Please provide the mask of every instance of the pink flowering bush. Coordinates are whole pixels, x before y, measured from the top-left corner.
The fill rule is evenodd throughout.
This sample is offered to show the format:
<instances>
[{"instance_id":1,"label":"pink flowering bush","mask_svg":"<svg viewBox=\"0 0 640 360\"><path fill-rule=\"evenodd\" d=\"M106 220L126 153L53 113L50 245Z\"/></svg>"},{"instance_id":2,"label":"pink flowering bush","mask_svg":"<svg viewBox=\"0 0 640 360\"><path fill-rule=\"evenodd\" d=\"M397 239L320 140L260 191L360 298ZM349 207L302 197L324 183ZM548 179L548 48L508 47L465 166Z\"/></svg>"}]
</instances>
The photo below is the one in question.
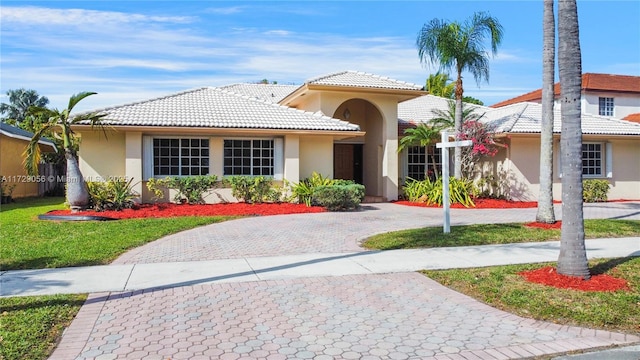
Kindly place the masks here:
<instances>
[{"instance_id":1,"label":"pink flowering bush","mask_svg":"<svg viewBox=\"0 0 640 360\"><path fill-rule=\"evenodd\" d=\"M463 123L462 131L459 135L460 140L471 140L474 144L471 146L462 148L462 167L463 177L468 178L472 178L474 166L482 157L494 157L498 152L498 146L494 140L493 133L488 129L486 125L476 120L468 120Z\"/></svg>"}]
</instances>

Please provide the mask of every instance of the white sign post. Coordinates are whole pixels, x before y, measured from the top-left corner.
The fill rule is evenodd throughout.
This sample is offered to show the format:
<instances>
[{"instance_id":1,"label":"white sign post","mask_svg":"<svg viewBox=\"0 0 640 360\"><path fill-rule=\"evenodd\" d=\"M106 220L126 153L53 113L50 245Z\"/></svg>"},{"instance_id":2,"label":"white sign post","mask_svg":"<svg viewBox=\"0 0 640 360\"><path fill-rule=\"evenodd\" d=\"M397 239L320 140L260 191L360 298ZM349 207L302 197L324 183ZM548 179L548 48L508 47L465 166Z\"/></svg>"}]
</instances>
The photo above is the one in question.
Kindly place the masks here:
<instances>
[{"instance_id":1,"label":"white sign post","mask_svg":"<svg viewBox=\"0 0 640 360\"><path fill-rule=\"evenodd\" d=\"M450 209L449 176L449 148L461 147L466 146L470 146L474 143L470 140L458 141L449 142L449 137L450 135L446 130L441 132L441 142L436 144L436 148L441 148L442 164L443 190L443 202L444 216L443 233L450 233Z\"/></svg>"}]
</instances>

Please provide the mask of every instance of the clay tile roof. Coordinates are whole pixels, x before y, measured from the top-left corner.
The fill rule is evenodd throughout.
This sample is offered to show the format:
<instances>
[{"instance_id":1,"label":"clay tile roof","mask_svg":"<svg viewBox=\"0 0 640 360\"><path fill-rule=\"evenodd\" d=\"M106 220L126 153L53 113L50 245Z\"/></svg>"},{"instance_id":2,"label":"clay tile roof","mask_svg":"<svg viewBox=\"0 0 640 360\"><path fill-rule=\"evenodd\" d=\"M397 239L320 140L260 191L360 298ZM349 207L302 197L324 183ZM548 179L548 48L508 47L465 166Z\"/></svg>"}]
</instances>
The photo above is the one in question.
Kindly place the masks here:
<instances>
[{"instance_id":1,"label":"clay tile roof","mask_svg":"<svg viewBox=\"0 0 640 360\"><path fill-rule=\"evenodd\" d=\"M314 78L307 81L306 84L353 87L375 88L406 90L421 90L422 86L415 84L397 80L390 78L363 72L349 71L344 71Z\"/></svg>"},{"instance_id":2,"label":"clay tile roof","mask_svg":"<svg viewBox=\"0 0 640 360\"><path fill-rule=\"evenodd\" d=\"M640 123L640 113L633 113L635 114L630 114L627 116L623 118L623 120Z\"/></svg>"},{"instance_id":3,"label":"clay tile roof","mask_svg":"<svg viewBox=\"0 0 640 360\"><path fill-rule=\"evenodd\" d=\"M593 91L615 92L636 93L640 93L640 76L617 75L590 73L584 73L582 79L582 91L588 90ZM522 102L540 102L543 90L539 89L495 104L491 106L495 108ZM560 83L554 84L554 93L556 97L560 94Z\"/></svg>"}]
</instances>

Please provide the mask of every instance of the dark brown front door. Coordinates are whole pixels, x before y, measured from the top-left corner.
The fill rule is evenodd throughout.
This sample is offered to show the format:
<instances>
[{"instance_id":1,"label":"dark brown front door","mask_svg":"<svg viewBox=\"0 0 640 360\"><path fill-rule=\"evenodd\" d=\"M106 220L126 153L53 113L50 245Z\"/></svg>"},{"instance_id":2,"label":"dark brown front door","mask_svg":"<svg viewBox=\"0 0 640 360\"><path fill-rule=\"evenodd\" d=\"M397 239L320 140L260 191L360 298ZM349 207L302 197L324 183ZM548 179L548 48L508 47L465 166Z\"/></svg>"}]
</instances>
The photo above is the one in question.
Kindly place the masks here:
<instances>
[{"instance_id":1,"label":"dark brown front door","mask_svg":"<svg viewBox=\"0 0 640 360\"><path fill-rule=\"evenodd\" d=\"M362 183L362 145L358 144L334 144L334 178L337 179L353 180L358 183Z\"/></svg>"}]
</instances>

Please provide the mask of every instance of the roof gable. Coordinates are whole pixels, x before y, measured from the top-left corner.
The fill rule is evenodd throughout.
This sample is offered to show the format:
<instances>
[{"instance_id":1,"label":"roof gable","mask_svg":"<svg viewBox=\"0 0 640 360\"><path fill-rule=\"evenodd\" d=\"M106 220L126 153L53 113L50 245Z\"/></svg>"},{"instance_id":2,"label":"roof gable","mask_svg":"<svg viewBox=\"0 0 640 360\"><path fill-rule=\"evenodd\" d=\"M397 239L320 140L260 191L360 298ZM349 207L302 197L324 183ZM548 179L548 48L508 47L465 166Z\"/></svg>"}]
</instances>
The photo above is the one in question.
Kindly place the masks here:
<instances>
[{"instance_id":1,"label":"roof gable","mask_svg":"<svg viewBox=\"0 0 640 360\"><path fill-rule=\"evenodd\" d=\"M344 71L310 79L305 82L306 85L317 85L341 87L370 88L404 90L421 90L422 86L415 84L397 80L390 78L363 72L349 71Z\"/></svg>"},{"instance_id":2,"label":"roof gable","mask_svg":"<svg viewBox=\"0 0 640 360\"><path fill-rule=\"evenodd\" d=\"M303 111L218 88L206 87L187 91L149 100L91 111L108 114L103 119L104 125L121 126L149 126L172 127L212 128L305 130L348 131L360 131L359 126L318 113L314 113ZM87 120L78 124L88 125Z\"/></svg>"}]
</instances>

